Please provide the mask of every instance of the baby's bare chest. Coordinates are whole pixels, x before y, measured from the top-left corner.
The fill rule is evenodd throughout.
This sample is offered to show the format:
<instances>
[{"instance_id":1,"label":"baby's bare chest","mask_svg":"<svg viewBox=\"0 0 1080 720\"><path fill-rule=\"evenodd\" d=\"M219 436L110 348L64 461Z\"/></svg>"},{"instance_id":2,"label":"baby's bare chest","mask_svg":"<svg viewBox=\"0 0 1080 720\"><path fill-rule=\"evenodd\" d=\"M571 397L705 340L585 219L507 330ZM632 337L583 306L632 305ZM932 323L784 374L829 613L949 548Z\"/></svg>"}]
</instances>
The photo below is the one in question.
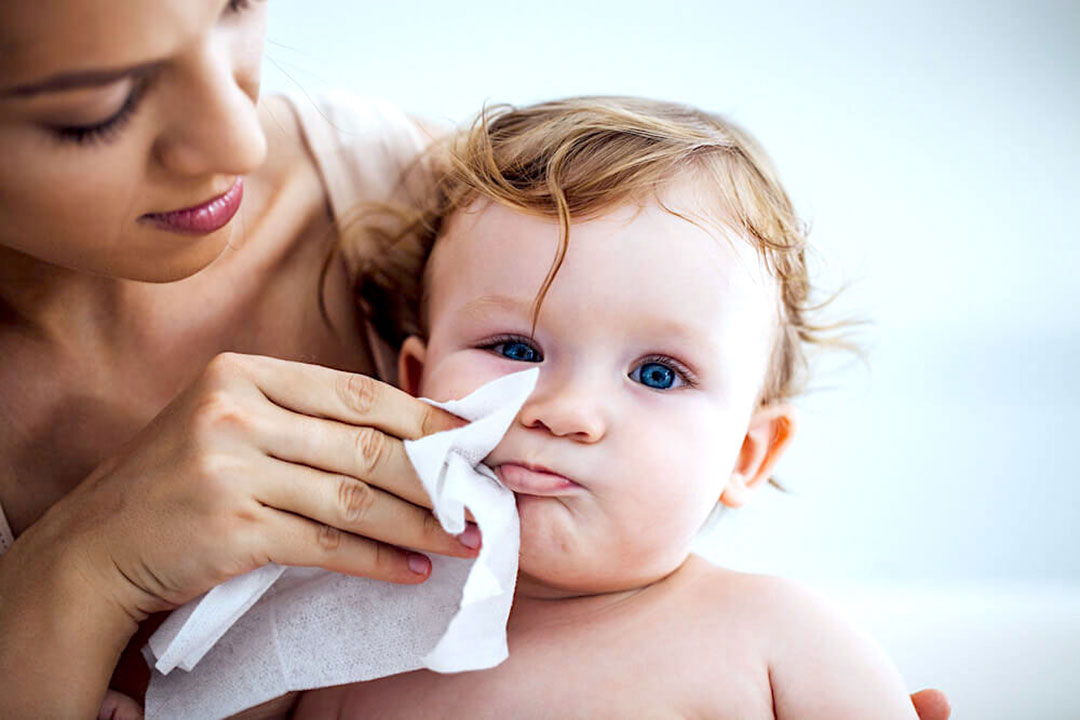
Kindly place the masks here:
<instances>
[{"instance_id":1,"label":"baby's bare chest","mask_svg":"<svg viewBox=\"0 0 1080 720\"><path fill-rule=\"evenodd\" d=\"M605 632L559 631L511 644L511 658L492 670L448 675L419 671L360 684L309 693L298 707L297 720L330 716L345 718L444 718L545 720L551 718L773 718L767 668L757 658L730 648L717 647L704 637L691 637L684 624L674 635L671 627L627 628L622 637Z\"/></svg>"}]
</instances>

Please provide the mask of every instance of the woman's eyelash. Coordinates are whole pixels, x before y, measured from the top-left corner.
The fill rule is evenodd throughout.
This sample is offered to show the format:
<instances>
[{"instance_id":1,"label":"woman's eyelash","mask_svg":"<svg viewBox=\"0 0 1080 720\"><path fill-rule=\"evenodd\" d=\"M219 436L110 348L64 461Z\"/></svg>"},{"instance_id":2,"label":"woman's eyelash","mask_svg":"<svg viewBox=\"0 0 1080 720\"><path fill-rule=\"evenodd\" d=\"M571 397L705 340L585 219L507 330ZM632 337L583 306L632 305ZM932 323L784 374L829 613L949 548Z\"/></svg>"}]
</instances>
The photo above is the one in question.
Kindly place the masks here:
<instances>
[{"instance_id":1,"label":"woman's eyelash","mask_svg":"<svg viewBox=\"0 0 1080 720\"><path fill-rule=\"evenodd\" d=\"M108 141L124 128L133 115L139 104L148 85L148 78L142 78L135 85L118 111L108 118L92 125L59 127L53 129L62 141L68 141L78 144L87 144ZM225 8L228 13L240 13L250 8L254 0L229 0Z\"/></svg>"},{"instance_id":2,"label":"woman's eyelash","mask_svg":"<svg viewBox=\"0 0 1080 720\"><path fill-rule=\"evenodd\" d=\"M262 2L266 0L228 0L226 7L226 11L230 13L239 13L244 11L250 9L255 2Z\"/></svg>"},{"instance_id":3,"label":"woman's eyelash","mask_svg":"<svg viewBox=\"0 0 1080 720\"><path fill-rule=\"evenodd\" d=\"M82 144L108 141L120 131L132 117L144 94L148 84L145 78L137 82L118 111L107 119L93 125L83 126L58 127L54 130L62 140Z\"/></svg>"}]
</instances>

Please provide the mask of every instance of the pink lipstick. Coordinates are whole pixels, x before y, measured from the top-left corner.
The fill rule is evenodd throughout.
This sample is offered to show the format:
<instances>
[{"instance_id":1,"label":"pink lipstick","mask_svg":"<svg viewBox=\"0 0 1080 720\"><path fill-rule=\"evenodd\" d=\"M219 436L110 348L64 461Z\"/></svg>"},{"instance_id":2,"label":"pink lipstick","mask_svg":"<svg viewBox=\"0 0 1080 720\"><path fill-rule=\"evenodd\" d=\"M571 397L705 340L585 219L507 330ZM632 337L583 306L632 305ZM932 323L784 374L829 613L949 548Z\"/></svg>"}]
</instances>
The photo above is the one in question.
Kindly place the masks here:
<instances>
[{"instance_id":1,"label":"pink lipstick","mask_svg":"<svg viewBox=\"0 0 1080 720\"><path fill-rule=\"evenodd\" d=\"M149 213L141 216L139 220L153 225L165 231L193 235L202 235L211 233L225 226L237 212L243 196L243 180L238 177L230 189L223 194L199 205L161 213Z\"/></svg>"}]
</instances>

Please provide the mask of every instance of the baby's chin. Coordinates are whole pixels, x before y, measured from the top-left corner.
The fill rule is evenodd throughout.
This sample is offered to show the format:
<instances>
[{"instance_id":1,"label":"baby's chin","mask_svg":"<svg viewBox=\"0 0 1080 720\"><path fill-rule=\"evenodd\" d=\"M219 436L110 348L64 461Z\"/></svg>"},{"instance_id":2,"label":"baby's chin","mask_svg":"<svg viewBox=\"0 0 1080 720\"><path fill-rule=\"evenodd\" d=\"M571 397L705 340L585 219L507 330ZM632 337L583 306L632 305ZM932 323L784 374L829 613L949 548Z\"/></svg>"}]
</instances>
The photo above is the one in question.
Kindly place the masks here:
<instances>
[{"instance_id":1,"label":"baby's chin","mask_svg":"<svg viewBox=\"0 0 1080 720\"><path fill-rule=\"evenodd\" d=\"M566 542L564 538L554 538L533 533L523 521L521 548L519 558L518 592L519 596L551 599L619 592L645 587L665 577L679 568L689 555L689 548L676 552L666 552L661 556L655 553L635 552L628 548L585 546L581 543Z\"/></svg>"}]
</instances>

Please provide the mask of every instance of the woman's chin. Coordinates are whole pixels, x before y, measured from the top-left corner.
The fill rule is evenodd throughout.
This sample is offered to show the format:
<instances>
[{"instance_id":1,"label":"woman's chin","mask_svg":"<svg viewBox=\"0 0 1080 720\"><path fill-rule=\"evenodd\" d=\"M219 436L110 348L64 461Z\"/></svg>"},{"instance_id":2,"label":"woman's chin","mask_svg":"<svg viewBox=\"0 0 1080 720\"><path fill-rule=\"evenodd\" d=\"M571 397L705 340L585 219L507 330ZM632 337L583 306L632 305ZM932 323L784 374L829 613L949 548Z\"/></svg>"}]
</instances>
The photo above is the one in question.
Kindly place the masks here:
<instances>
[{"instance_id":1,"label":"woman's chin","mask_svg":"<svg viewBox=\"0 0 1080 720\"><path fill-rule=\"evenodd\" d=\"M176 282L194 276L211 265L230 247L231 225L214 233L202 236L188 246L169 253L155 253L149 252L132 257L117 258L98 271L98 274L116 278L158 284Z\"/></svg>"}]
</instances>

